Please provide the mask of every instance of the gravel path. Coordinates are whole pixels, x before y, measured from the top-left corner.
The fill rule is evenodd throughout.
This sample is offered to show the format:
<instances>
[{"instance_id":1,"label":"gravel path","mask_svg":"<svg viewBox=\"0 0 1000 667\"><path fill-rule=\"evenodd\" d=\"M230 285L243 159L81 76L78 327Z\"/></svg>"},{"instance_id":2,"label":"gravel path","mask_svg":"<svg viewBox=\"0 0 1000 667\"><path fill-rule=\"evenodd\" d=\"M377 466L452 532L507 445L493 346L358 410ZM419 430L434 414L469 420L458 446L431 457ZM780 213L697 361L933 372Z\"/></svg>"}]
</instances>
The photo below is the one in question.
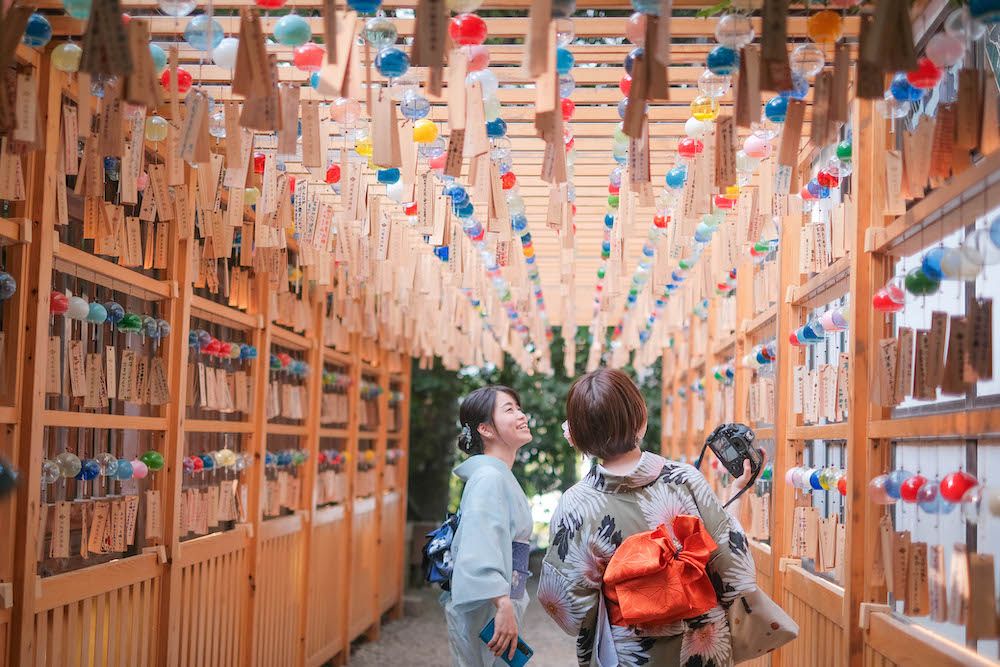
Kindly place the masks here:
<instances>
[{"instance_id":1,"label":"gravel path","mask_svg":"<svg viewBox=\"0 0 1000 667\"><path fill-rule=\"evenodd\" d=\"M424 588L406 591L406 614L403 619L382 626L380 641L358 644L349 662L352 667L450 667L451 663L448 650L447 633L443 613L437 601L437 588ZM529 667L571 667L576 665L573 638L565 634L546 614L536 599L537 579L536 575L529 582L531 601L523 620L522 636L535 652Z\"/></svg>"}]
</instances>

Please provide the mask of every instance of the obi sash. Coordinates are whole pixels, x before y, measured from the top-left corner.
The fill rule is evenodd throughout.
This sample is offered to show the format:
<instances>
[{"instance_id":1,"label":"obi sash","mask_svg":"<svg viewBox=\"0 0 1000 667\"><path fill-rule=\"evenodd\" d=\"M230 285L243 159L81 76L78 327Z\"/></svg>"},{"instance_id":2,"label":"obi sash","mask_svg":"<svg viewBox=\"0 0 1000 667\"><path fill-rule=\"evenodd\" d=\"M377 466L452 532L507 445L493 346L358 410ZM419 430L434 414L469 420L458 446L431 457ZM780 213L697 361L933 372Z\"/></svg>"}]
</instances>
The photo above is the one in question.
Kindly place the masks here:
<instances>
[{"instance_id":1,"label":"obi sash","mask_svg":"<svg viewBox=\"0 0 1000 667\"><path fill-rule=\"evenodd\" d=\"M512 543L512 573L510 599L517 600L524 598L527 580L531 576L529 568L529 560L531 548L529 543L516 541Z\"/></svg>"},{"instance_id":2,"label":"obi sash","mask_svg":"<svg viewBox=\"0 0 1000 667\"><path fill-rule=\"evenodd\" d=\"M654 530L635 534L625 539L610 561L604 575L604 590L610 624L617 626L661 626L700 615L718 605L714 588L706 572L707 563L717 545L698 517L679 514L672 522L672 534L681 545L678 550L666 526L662 524Z\"/></svg>"}]
</instances>

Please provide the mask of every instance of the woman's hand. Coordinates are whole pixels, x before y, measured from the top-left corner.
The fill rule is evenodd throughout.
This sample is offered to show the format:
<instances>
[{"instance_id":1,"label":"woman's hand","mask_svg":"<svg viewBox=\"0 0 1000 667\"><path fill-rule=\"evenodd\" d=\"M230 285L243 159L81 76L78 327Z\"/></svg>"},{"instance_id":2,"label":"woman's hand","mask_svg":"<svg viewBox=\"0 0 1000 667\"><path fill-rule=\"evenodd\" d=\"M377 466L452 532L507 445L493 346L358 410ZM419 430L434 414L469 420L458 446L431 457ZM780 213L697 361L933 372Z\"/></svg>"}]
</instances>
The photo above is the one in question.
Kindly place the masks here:
<instances>
[{"instance_id":1,"label":"woman's hand","mask_svg":"<svg viewBox=\"0 0 1000 667\"><path fill-rule=\"evenodd\" d=\"M749 460L745 460L743 466L743 474L733 480L728 487L730 491L729 499L730 499L745 487L749 482L752 476L752 472L751 465ZM761 465L762 470L766 463L766 454L764 450L760 450L763 458Z\"/></svg>"},{"instance_id":2,"label":"woman's hand","mask_svg":"<svg viewBox=\"0 0 1000 667\"><path fill-rule=\"evenodd\" d=\"M495 656L502 656L506 651L508 659L513 659L516 649L518 632L516 616L511 598L506 595L493 600L498 610L494 621L494 634L488 646Z\"/></svg>"}]
</instances>

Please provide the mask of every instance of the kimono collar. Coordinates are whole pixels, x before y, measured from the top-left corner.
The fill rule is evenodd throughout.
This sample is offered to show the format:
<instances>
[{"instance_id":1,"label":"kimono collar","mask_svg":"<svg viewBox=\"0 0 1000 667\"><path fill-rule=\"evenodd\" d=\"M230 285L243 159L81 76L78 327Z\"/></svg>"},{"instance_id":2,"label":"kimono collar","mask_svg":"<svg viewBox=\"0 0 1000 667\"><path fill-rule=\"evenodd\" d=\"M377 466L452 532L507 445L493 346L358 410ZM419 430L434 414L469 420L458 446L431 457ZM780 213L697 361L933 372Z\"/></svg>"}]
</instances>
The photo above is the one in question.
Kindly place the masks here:
<instances>
[{"instance_id":1,"label":"kimono collar","mask_svg":"<svg viewBox=\"0 0 1000 667\"><path fill-rule=\"evenodd\" d=\"M644 451L634 469L625 475L611 473L599 464L595 463L584 480L597 490L607 493L628 493L636 489L647 486L659 478L663 471L664 467L668 465L668 461L659 455Z\"/></svg>"},{"instance_id":2,"label":"kimono collar","mask_svg":"<svg viewBox=\"0 0 1000 667\"><path fill-rule=\"evenodd\" d=\"M484 454L479 454L470 457L466 460L454 468L453 472L463 481L470 479L475 472L482 469L493 469L505 475L512 475L511 471L504 462L497 458Z\"/></svg>"}]
</instances>

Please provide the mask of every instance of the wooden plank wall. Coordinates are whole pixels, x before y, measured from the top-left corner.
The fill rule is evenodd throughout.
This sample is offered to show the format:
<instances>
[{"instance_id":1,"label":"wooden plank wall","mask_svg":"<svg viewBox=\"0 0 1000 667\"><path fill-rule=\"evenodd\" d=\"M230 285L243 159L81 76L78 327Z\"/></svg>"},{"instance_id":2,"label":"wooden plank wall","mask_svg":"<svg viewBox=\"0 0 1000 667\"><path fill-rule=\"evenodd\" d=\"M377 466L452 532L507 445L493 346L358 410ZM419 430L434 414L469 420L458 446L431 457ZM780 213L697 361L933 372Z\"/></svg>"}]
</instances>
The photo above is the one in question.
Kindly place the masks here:
<instances>
[{"instance_id":1,"label":"wooden plank wall","mask_svg":"<svg viewBox=\"0 0 1000 667\"><path fill-rule=\"evenodd\" d=\"M46 55L19 46L18 59L42 72L40 93L46 148L23 161L29 198L13 208L14 217L0 218L0 244L6 245L5 268L17 279L18 293L3 303L4 359L28 359L5 370L0 400L0 449L25 479L17 495L0 502L0 525L10 526L13 548L0 550L0 666L152 665L212 667L322 664L347 659L351 641L363 634L376 639L383 615L399 616L402 609L409 401L410 359L354 335L348 349L327 346L323 295L310 305L313 323L298 335L274 324L265 277L253 283L258 298L245 313L199 297L191 287L189 242L176 238L166 281L152 279L60 242L50 192L55 172L62 102L76 100L77 78L51 69ZM36 574L40 488L38 480L46 426L73 427L81 425L142 430L168 463L149 483L163 494L165 535L141 554L46 577ZM156 297L173 331L162 352L167 360L171 403L159 416L133 417L52 410L44 402L44 370L32 361L44 358L49 323L48 300L55 262L59 271L79 271ZM237 332L257 347L260 358L251 369L255 405L246 421L185 420L187 343L192 316ZM178 530L187 437L203 433L233 433L239 448L254 461L242 475L247 488L247 520L228 530L190 539ZM306 383L309 418L299 426L267 424L264 412L271 344L294 348L313 370ZM309 458L297 471L303 486L294 513L266 520L261 508L268 434L293 437ZM319 428L322 362L335 363L351 376L349 421L341 428ZM321 431L349 456L344 467L347 495L336 505L319 506L316 500ZM358 430L361 371L380 386L378 427L371 433ZM377 460L355 517L358 438L373 441ZM394 430L387 427L390 388L403 393ZM398 467L388 468L385 453L390 446L403 452ZM376 588L376 571L385 575Z\"/></svg>"}]
</instances>

